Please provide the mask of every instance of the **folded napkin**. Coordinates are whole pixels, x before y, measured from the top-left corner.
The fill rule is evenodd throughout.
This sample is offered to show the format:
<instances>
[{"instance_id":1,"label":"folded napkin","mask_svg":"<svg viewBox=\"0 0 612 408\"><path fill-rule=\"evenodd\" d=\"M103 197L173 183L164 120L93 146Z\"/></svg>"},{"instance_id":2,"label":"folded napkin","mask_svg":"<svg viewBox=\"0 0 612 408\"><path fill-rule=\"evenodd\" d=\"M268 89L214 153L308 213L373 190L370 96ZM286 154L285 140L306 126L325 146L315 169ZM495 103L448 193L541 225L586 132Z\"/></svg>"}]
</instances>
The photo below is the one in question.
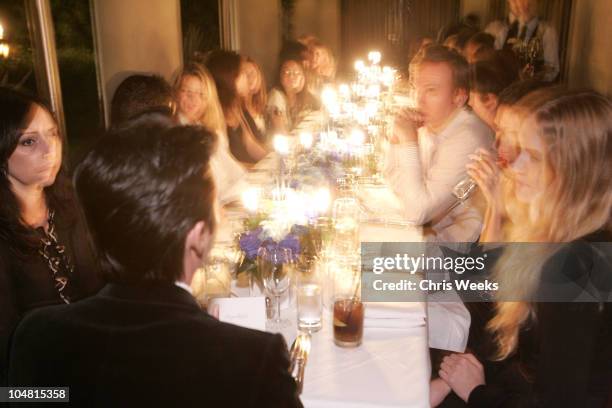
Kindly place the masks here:
<instances>
[{"instance_id":1,"label":"folded napkin","mask_svg":"<svg viewBox=\"0 0 612 408\"><path fill-rule=\"evenodd\" d=\"M449 302L434 301L431 296L427 305L428 309L428 317L429 347L438 349L459 352L464 352L466 348L471 321L471 317L467 309L461 301Z\"/></svg>"},{"instance_id":2,"label":"folded napkin","mask_svg":"<svg viewBox=\"0 0 612 408\"><path fill-rule=\"evenodd\" d=\"M425 323L425 312L422 303L410 302L366 302L364 321L364 327L370 328L406 329L420 326Z\"/></svg>"}]
</instances>

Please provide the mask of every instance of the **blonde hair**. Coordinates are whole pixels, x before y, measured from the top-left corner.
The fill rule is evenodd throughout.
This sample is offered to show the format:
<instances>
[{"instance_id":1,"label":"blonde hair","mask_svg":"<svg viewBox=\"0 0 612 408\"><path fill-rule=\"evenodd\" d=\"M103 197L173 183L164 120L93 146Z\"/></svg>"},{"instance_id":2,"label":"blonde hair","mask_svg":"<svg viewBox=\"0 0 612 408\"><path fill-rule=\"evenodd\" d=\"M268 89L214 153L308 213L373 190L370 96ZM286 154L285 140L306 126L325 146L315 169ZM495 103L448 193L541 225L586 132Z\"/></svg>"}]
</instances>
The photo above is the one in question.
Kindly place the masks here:
<instances>
[{"instance_id":1,"label":"blonde hair","mask_svg":"<svg viewBox=\"0 0 612 408\"><path fill-rule=\"evenodd\" d=\"M516 107L524 113L524 120L534 120L538 130L537 134L546 148L545 163L553 173L553 178L538 200L531 204L536 216L534 220L524 216L522 223L512 226L509 235L511 241L544 243L536 246L514 246L504 251L494 275L500 285L499 297L511 296L516 299L526 299L534 294L540 281L543 266L554 254L559 247L556 243L570 242L600 229L610 229L610 217L612 210L612 104L607 98L592 91L564 91L560 88L550 88L533 92L520 100ZM494 318L488 324L488 330L494 333L498 347L496 358L501 360L513 353L517 346L520 328L530 320L536 318L532 304L526 301L498 302Z\"/></svg>"},{"instance_id":2,"label":"blonde hair","mask_svg":"<svg viewBox=\"0 0 612 408\"><path fill-rule=\"evenodd\" d=\"M192 76L199 79L202 87L205 109L197 123L216 133L221 138L226 132L225 118L219 100L215 83L211 75L205 67L199 63L191 62L186 65L178 74L175 79L173 86L175 97L179 92L183 78L187 76Z\"/></svg>"},{"instance_id":3,"label":"blonde hair","mask_svg":"<svg viewBox=\"0 0 612 408\"><path fill-rule=\"evenodd\" d=\"M260 81L260 89L254 94L249 97L251 98L250 102L255 111L260 115L264 115L267 102L267 88L266 81L260 66L251 58L247 56L245 59L246 63L252 64L256 71Z\"/></svg>"}]
</instances>

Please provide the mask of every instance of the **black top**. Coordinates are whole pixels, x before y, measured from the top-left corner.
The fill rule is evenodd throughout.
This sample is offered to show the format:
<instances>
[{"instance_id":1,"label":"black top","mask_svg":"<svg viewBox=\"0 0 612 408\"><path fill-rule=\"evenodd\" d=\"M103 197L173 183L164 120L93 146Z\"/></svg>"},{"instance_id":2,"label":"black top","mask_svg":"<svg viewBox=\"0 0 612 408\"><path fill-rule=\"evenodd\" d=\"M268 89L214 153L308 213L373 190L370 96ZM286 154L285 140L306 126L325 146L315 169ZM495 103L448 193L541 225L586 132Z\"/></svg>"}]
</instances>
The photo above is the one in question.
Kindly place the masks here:
<instances>
[{"instance_id":1,"label":"black top","mask_svg":"<svg viewBox=\"0 0 612 408\"><path fill-rule=\"evenodd\" d=\"M6 384L6 365L8 354L8 341L13 330L24 314L36 308L64 303L55 287L55 282L46 260L38 253L34 253L26 260L20 260L11 253L9 245L4 241L0 240L0 384ZM85 224L76 211L71 211L68 215L65 211L56 213L55 220L55 225L58 242L66 247L66 252L74 268L74 273L69 279L70 292L72 296L71 300L75 301L95 293L101 288L102 282L98 273L98 268L92 245Z\"/></svg>"},{"instance_id":2,"label":"black top","mask_svg":"<svg viewBox=\"0 0 612 408\"><path fill-rule=\"evenodd\" d=\"M486 384L474 389L469 397L468 407L604 407L611 396L612 380L612 304L604 301L587 303L540 302L535 304L535 318L520 331L517 352L504 361L496 363L484 361ZM563 280L570 280L577 283L575 287L581 287L581 283L601 271L593 272L598 268L607 268L608 282L598 281L603 295L608 296L612 279L612 253L608 250L603 252L590 243L610 241L610 234L599 232L572 243L557 253L544 265L542 280L555 276L563 276ZM480 350L491 349L485 346Z\"/></svg>"},{"instance_id":3,"label":"black top","mask_svg":"<svg viewBox=\"0 0 612 408\"><path fill-rule=\"evenodd\" d=\"M243 140L243 128L239 125L234 128L227 126L227 133L230 151L237 160L244 163L256 163L258 160L251 156L248 152ZM265 135L258 129L254 120L247 109L243 109L243 112L246 123L250 129L255 138L260 144L265 145L266 141Z\"/></svg>"},{"instance_id":4,"label":"black top","mask_svg":"<svg viewBox=\"0 0 612 408\"><path fill-rule=\"evenodd\" d=\"M218 321L201 310L193 297L185 290L175 285L130 286L109 284L94 296L76 303L39 309L24 318L15 333L10 363L9 384L24 386L70 386L70 405L81 407L135 407L145 406L190 407L301 407L294 380L288 372L289 356L282 336L244 328Z\"/></svg>"}]
</instances>

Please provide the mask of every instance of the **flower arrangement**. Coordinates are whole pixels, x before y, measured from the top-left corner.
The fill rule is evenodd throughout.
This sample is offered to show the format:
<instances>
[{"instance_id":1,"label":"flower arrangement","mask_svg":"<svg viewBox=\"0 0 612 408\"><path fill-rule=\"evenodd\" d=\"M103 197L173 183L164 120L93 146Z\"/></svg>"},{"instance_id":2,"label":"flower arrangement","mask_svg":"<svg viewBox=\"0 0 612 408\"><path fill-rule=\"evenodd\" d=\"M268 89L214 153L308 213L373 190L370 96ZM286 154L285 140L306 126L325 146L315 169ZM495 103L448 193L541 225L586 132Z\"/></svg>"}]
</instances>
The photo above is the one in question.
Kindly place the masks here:
<instances>
[{"instance_id":1,"label":"flower arrangement","mask_svg":"<svg viewBox=\"0 0 612 408\"><path fill-rule=\"evenodd\" d=\"M265 247L269 249L277 248L285 248L291 250L291 260L285 260L294 262L308 258L314 257L316 254L313 229L309 226L295 224L286 229L279 229L277 224L272 220L261 215L250 217L245 222L245 231L238 235L238 245L243 254L241 261L239 263L237 270L238 279L240 280L242 276L246 276L250 275L256 284L262 289L263 285L262 277L257 265L257 255L260 248Z\"/></svg>"}]
</instances>

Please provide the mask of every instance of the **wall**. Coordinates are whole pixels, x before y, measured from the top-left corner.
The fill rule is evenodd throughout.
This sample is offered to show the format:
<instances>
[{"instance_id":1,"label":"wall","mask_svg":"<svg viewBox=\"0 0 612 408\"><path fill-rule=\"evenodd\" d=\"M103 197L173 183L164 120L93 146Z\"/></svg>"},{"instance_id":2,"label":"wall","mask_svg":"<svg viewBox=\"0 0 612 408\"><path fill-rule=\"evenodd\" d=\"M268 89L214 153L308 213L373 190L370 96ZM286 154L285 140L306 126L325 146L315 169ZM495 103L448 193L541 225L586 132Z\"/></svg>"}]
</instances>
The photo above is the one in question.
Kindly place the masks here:
<instances>
[{"instance_id":1,"label":"wall","mask_svg":"<svg viewBox=\"0 0 612 408\"><path fill-rule=\"evenodd\" d=\"M276 70L276 64L278 52L280 48L280 1L268 0L238 0L238 5L237 9L239 25L239 47L238 52L251 57L261 66L269 85Z\"/></svg>"},{"instance_id":2,"label":"wall","mask_svg":"<svg viewBox=\"0 0 612 408\"><path fill-rule=\"evenodd\" d=\"M487 23L486 19L488 14L489 0L461 0L460 15L465 16L471 13L480 16L480 17L484 27Z\"/></svg>"},{"instance_id":3,"label":"wall","mask_svg":"<svg viewBox=\"0 0 612 408\"><path fill-rule=\"evenodd\" d=\"M336 56L340 51L340 23L341 19L340 12L340 0L295 0L294 25L294 34L298 37L305 34L313 34L319 38L324 44L329 46Z\"/></svg>"},{"instance_id":4,"label":"wall","mask_svg":"<svg viewBox=\"0 0 612 408\"><path fill-rule=\"evenodd\" d=\"M238 51L253 58L261 65L269 85L273 82L277 67L277 58L281 45L281 10L280 0L238 0L237 10L239 26L239 34ZM339 55L340 41L340 0L295 0L295 6L293 19L294 33L296 37L305 34L313 34L320 38L323 43L330 46L335 55Z\"/></svg>"},{"instance_id":5,"label":"wall","mask_svg":"<svg viewBox=\"0 0 612 408\"><path fill-rule=\"evenodd\" d=\"M110 101L117 86L126 77L136 72L158 73L170 80L182 61L182 40L180 18L180 0L92 0L98 64L98 72L100 79L103 102L105 107L105 118L108 125Z\"/></svg>"},{"instance_id":6,"label":"wall","mask_svg":"<svg viewBox=\"0 0 612 408\"><path fill-rule=\"evenodd\" d=\"M612 2L604 0L580 0L573 3L571 30L568 42L569 47L568 58L568 81L571 87L590 87L612 98L612 71L610 66L612 62L612 49L610 45L610 38L612 38Z\"/></svg>"}]
</instances>

